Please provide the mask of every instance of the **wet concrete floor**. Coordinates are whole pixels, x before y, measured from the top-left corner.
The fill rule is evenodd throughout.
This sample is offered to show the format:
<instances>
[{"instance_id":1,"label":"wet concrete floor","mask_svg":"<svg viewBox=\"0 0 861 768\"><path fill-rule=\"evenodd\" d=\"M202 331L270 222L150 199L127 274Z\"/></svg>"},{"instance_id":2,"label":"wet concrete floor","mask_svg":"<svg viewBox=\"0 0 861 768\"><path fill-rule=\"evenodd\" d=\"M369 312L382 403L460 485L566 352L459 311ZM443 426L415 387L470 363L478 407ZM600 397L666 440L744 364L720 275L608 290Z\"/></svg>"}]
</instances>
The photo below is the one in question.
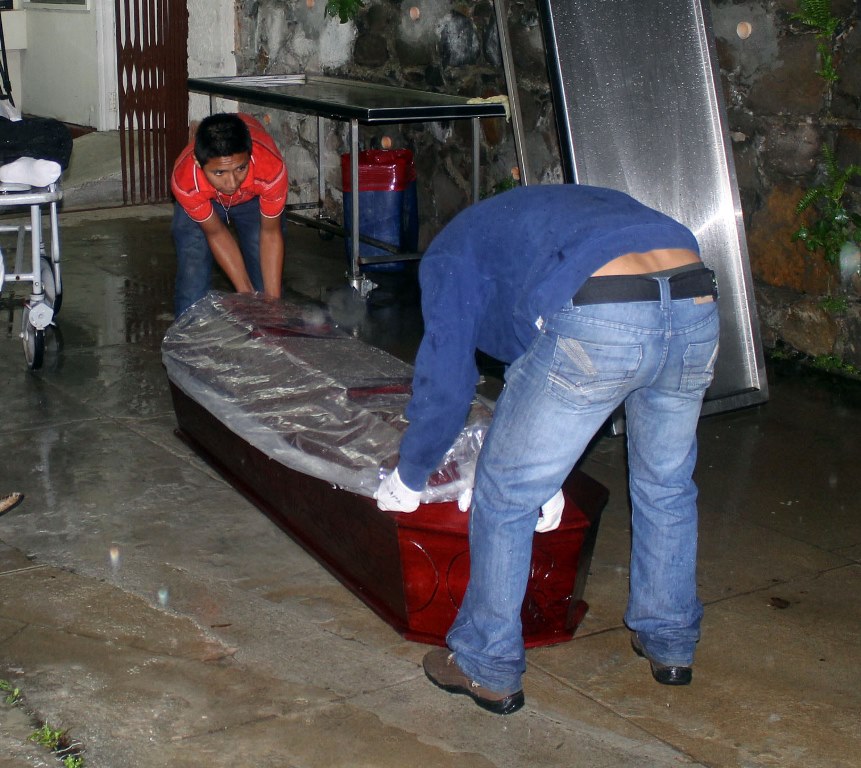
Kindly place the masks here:
<instances>
[{"instance_id":1,"label":"wet concrete floor","mask_svg":"<svg viewBox=\"0 0 861 768\"><path fill-rule=\"evenodd\" d=\"M585 594L591 608L572 642L529 651L525 709L500 719L430 686L419 666L427 647L401 638L179 440L158 346L172 318L173 259L167 206L62 214L64 296L58 335L49 339L45 367L28 373L18 335L23 287L3 291L1 338L0 494L22 490L27 499L0 519L0 678L23 692L19 706L0 703L0 768L56 764L46 751L26 739L39 719L62 731L91 767L110 768L206 766L536 766L858 766L861 753L861 520L858 467L861 400L857 384L839 384L791 367L770 370L771 399L765 406L704 418L700 430L701 549L700 584L706 612L692 686L673 690L653 683L647 664L632 653L621 621L627 590L628 514L622 439L598 439L582 467L610 489ZM410 280L390 280L369 306L350 300L345 289L343 244L290 226L286 284L305 297L329 299L342 324L395 354L410 360L421 331Z\"/></svg>"}]
</instances>

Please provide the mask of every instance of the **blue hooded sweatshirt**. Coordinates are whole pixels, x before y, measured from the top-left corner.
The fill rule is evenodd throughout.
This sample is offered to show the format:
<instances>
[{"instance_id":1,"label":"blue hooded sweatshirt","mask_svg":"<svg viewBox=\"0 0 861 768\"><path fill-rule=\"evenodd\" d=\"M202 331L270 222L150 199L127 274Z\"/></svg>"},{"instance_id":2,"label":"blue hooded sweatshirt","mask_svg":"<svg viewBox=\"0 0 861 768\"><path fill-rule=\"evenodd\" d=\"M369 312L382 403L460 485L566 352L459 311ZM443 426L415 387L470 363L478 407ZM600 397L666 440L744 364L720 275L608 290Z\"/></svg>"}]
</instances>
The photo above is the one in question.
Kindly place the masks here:
<instances>
[{"instance_id":1,"label":"blue hooded sweatshirt","mask_svg":"<svg viewBox=\"0 0 861 768\"><path fill-rule=\"evenodd\" d=\"M699 254L696 238L685 226L618 191L582 185L566 184L519 187L476 204L459 213L435 238L421 260L419 273L425 331L416 357L412 398L405 411L409 424L401 442L398 468L402 481L412 489L421 490L464 425L479 380L475 354L477 349L508 365L524 353L545 319L563 307L597 269L620 255L662 248L686 249Z\"/></svg>"}]
</instances>

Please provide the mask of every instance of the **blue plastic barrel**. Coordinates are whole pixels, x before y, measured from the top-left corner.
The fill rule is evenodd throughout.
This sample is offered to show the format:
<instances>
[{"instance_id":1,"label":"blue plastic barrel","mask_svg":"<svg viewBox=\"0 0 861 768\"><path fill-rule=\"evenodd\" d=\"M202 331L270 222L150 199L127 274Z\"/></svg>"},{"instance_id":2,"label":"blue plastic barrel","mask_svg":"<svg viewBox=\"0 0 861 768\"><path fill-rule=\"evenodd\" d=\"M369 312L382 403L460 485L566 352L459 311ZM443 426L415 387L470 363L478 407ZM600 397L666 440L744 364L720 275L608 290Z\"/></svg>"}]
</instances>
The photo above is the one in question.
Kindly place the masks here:
<instances>
[{"instance_id":1,"label":"blue plastic barrel","mask_svg":"<svg viewBox=\"0 0 861 768\"><path fill-rule=\"evenodd\" d=\"M412 151L406 149L360 151L358 159L359 187L359 234L396 246L406 252L416 252L418 245L418 217L415 168ZM352 255L352 218L351 157L349 153L341 156L344 219L346 232L345 245L348 262ZM398 271L405 269L406 261L362 265L362 271ZM361 256L386 254L386 250L360 241L359 252Z\"/></svg>"}]
</instances>

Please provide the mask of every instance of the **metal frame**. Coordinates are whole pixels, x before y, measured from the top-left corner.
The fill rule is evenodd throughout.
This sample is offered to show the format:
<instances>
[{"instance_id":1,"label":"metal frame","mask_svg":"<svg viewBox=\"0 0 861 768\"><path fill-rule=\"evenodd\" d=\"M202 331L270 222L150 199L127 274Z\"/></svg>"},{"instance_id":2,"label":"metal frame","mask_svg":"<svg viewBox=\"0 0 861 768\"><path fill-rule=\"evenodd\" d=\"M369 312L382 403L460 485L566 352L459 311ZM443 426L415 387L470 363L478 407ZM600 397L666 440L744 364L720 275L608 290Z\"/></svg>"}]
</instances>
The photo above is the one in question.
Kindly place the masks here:
<instances>
[{"instance_id":1,"label":"metal frame","mask_svg":"<svg viewBox=\"0 0 861 768\"><path fill-rule=\"evenodd\" d=\"M316 116L318 137L318 202L288 205L287 219L344 236L345 230L322 221L319 216L315 219L291 212L300 209L321 208L326 194L322 159L324 150L324 118L348 122L350 135L352 209L351 214L351 261L347 280L364 297L376 286L361 273L362 264L417 260L421 254L402 253L393 245L359 235L359 173L358 168L359 126L470 119L472 132L472 200L479 200L479 181L480 119L484 117L505 117L505 108L502 104L485 102L472 103L465 97L455 96L308 74L304 75L286 75L189 78L188 90L210 95L210 112L215 110L214 99L218 97ZM360 256L360 242L369 243L387 251L390 255Z\"/></svg>"},{"instance_id":2,"label":"metal frame","mask_svg":"<svg viewBox=\"0 0 861 768\"><path fill-rule=\"evenodd\" d=\"M511 121L516 154L520 176L520 182L522 186L527 186L530 181L530 175L528 161L525 150L526 143L513 60L513 55L508 36L508 16L505 0L494 0L495 17L509 102Z\"/></svg>"},{"instance_id":3,"label":"metal frame","mask_svg":"<svg viewBox=\"0 0 861 768\"><path fill-rule=\"evenodd\" d=\"M0 213L25 206L29 208L29 224L0 224L0 233L13 233L17 235L14 270L8 273L5 268L5 259L0 248L0 292L7 283L31 282L31 291L23 313L21 334L29 368L34 369L41 367L45 341L44 337L45 329L53 323L56 314L59 310L62 293L58 205L63 196L59 183L55 182L45 188L36 188L19 184L0 184ZM49 250L45 248L42 226L42 207L47 205L49 210L50 240ZM53 281L53 285L46 285L42 278L42 264L43 258L51 266L47 278ZM25 267L26 237L30 233L30 257L29 270Z\"/></svg>"}]
</instances>

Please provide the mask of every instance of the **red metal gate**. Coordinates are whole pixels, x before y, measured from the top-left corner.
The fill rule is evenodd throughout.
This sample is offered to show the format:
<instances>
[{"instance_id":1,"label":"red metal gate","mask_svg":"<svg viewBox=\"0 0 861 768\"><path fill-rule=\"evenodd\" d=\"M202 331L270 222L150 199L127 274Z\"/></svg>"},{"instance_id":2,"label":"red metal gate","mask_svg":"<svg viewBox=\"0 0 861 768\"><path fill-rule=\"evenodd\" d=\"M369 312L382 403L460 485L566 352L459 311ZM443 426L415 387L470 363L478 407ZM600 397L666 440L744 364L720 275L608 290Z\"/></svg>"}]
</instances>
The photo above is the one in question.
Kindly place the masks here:
<instances>
[{"instance_id":1,"label":"red metal gate","mask_svg":"<svg viewBox=\"0 0 861 768\"><path fill-rule=\"evenodd\" d=\"M187 42L188 34L187 0L115 0L119 122L124 203L162 202L170 197L169 179L173 162L188 140Z\"/></svg>"}]
</instances>

